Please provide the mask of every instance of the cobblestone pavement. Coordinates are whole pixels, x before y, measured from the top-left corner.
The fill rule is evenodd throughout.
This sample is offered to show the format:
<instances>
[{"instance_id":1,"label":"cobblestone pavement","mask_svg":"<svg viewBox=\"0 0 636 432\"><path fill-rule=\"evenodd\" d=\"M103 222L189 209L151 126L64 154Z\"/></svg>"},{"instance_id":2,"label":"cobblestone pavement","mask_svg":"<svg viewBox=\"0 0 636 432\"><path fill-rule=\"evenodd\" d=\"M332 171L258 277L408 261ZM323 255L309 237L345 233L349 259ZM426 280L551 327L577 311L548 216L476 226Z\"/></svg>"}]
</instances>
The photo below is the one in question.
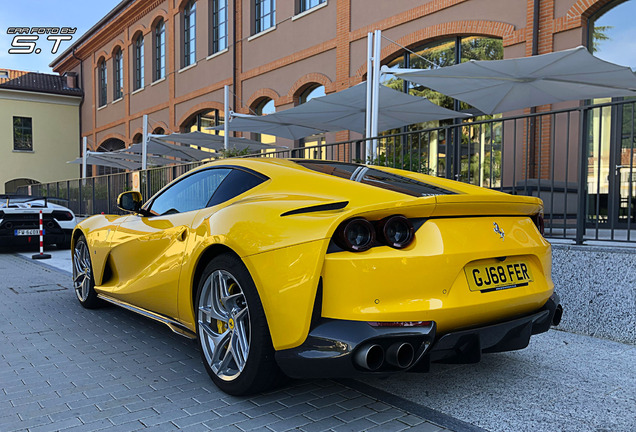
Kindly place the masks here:
<instances>
[{"instance_id":1,"label":"cobblestone pavement","mask_svg":"<svg viewBox=\"0 0 636 432\"><path fill-rule=\"evenodd\" d=\"M412 413L342 384L331 381L293 381L277 391L246 398L228 396L215 387L205 372L195 343L172 333L164 326L116 307L86 310L79 305L72 290L70 275L7 252L0 255L0 431L27 430L35 432L54 431L89 431L105 429L109 431L132 431L150 428L157 431L176 430L280 431L298 429L309 432L325 430L340 431L376 430L449 431ZM442 415L442 419L467 430L477 429Z\"/></svg>"}]
</instances>

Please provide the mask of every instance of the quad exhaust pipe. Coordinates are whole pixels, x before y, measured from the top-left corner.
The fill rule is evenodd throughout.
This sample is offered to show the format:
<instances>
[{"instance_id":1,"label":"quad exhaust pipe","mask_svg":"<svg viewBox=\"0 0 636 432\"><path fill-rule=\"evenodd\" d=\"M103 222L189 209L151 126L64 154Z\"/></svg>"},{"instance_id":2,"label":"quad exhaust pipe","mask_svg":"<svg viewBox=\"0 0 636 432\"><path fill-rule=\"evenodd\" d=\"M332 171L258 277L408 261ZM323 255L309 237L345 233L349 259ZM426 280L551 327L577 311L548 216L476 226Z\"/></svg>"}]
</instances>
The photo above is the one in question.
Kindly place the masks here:
<instances>
[{"instance_id":1,"label":"quad exhaust pipe","mask_svg":"<svg viewBox=\"0 0 636 432\"><path fill-rule=\"evenodd\" d=\"M409 343L405 343L399 342L390 346L387 351L386 360L390 365L400 368L406 368L412 364L414 357L414 347Z\"/></svg>"},{"instance_id":2,"label":"quad exhaust pipe","mask_svg":"<svg viewBox=\"0 0 636 432\"><path fill-rule=\"evenodd\" d=\"M376 371L381 368L385 361L390 365L401 369L405 369L413 363L414 357L414 348L410 343L402 342L396 342L389 347L385 355L384 349L379 344L368 344L359 349L354 356L354 360L358 366L370 371Z\"/></svg>"},{"instance_id":3,"label":"quad exhaust pipe","mask_svg":"<svg viewBox=\"0 0 636 432\"><path fill-rule=\"evenodd\" d=\"M376 344L369 344L371 345L366 345L359 349L355 355L355 360L357 364L363 368L371 371L375 371L379 369L384 362L384 350L380 345Z\"/></svg>"}]
</instances>

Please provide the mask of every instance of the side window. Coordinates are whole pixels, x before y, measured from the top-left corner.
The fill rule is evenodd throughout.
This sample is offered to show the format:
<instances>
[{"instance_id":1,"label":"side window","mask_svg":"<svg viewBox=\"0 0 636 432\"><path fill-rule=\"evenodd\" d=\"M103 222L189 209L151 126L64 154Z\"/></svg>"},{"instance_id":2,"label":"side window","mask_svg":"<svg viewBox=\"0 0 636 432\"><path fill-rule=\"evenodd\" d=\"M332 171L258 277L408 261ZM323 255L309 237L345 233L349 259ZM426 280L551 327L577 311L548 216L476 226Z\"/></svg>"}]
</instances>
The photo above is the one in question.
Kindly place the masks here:
<instances>
[{"instance_id":1,"label":"side window","mask_svg":"<svg viewBox=\"0 0 636 432\"><path fill-rule=\"evenodd\" d=\"M215 192L207 206L210 207L222 203L235 197L249 190L267 180L267 177L254 173L247 172L239 169L234 169L226 178L220 186Z\"/></svg>"},{"instance_id":2,"label":"side window","mask_svg":"<svg viewBox=\"0 0 636 432\"><path fill-rule=\"evenodd\" d=\"M199 171L183 179L166 190L153 201L149 210L154 214L159 215L179 213L205 208L219 186L232 170L228 168L218 168Z\"/></svg>"}]
</instances>

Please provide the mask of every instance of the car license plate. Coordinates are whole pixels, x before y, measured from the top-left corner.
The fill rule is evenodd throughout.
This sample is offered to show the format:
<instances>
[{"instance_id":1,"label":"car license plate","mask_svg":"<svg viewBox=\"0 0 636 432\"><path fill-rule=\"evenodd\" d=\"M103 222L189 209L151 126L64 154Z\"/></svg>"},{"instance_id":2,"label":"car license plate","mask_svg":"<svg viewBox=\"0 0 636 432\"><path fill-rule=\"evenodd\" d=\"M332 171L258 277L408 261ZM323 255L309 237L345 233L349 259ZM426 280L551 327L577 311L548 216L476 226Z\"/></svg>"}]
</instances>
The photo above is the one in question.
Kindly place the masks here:
<instances>
[{"instance_id":1,"label":"car license plate","mask_svg":"<svg viewBox=\"0 0 636 432\"><path fill-rule=\"evenodd\" d=\"M15 236L39 236L40 232L39 233L39 229L17 229L13 232ZM44 235L44 231L43 229L43 233Z\"/></svg>"},{"instance_id":2,"label":"car license plate","mask_svg":"<svg viewBox=\"0 0 636 432\"><path fill-rule=\"evenodd\" d=\"M527 286L533 279L530 267L526 261L518 260L497 261L493 260L487 263L483 262L468 265L464 268L470 290L473 291L489 292L524 286Z\"/></svg>"}]
</instances>

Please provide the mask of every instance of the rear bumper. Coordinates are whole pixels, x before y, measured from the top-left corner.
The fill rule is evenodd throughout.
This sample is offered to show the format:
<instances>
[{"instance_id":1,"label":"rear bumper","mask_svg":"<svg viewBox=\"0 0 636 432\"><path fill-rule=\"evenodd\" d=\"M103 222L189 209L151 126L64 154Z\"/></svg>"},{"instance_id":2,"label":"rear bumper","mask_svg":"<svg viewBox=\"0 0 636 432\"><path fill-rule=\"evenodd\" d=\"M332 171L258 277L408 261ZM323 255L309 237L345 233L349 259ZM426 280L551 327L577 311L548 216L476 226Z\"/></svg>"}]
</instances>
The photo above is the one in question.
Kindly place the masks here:
<instances>
[{"instance_id":1,"label":"rear bumper","mask_svg":"<svg viewBox=\"0 0 636 432\"><path fill-rule=\"evenodd\" d=\"M532 335L546 332L553 323L558 325L562 311L559 296L554 293L541 309L529 315L490 325L437 335L435 323L420 327L373 327L365 322L340 320L324 320L310 332L305 342L298 347L276 352L276 359L283 372L294 378L326 378L349 377L357 375L382 374L403 371L428 371L431 362L460 363L474 363L480 360L482 353L490 353L522 349L527 346ZM406 366L396 366L386 361L372 371L362 365L360 361L362 351L378 345L381 349L376 350L384 355L399 344L409 344L413 349L412 361Z\"/></svg>"},{"instance_id":2,"label":"rear bumper","mask_svg":"<svg viewBox=\"0 0 636 432\"><path fill-rule=\"evenodd\" d=\"M39 236L16 236L11 234L5 235L0 235L0 246L27 246L31 245L35 246L39 246ZM43 238L45 245L55 244L57 245L69 242L73 231L64 229L52 234L47 233L45 228L45 234Z\"/></svg>"}]
</instances>

